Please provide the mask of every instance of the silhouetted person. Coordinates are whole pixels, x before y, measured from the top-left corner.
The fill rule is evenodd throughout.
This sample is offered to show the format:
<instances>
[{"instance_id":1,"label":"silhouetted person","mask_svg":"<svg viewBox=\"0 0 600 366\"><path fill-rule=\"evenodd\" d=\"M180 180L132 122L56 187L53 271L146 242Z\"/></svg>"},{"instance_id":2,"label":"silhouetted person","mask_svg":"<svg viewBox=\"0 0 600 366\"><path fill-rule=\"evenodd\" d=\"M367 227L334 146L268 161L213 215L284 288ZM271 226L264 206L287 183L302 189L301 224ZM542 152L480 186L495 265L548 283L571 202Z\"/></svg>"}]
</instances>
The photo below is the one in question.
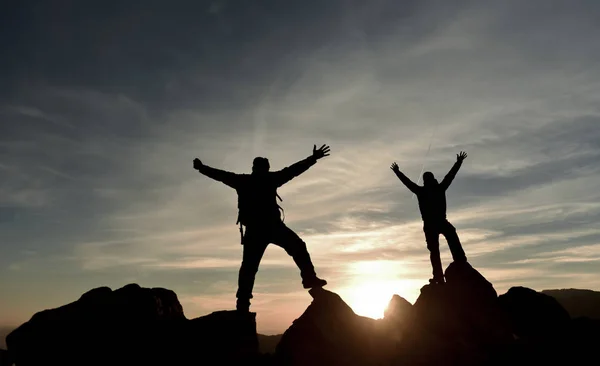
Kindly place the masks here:
<instances>
[{"instance_id":1,"label":"silhouetted person","mask_svg":"<svg viewBox=\"0 0 600 366\"><path fill-rule=\"evenodd\" d=\"M319 159L329 155L330 148L324 145L317 149L315 145L311 156L279 171L271 172L268 159L259 156L253 160L252 174L240 174L219 170L205 165L198 159L194 159L194 169L207 176L223 183L236 190L238 195L238 221L242 235L243 253L243 259L239 273L237 297L237 310L248 311L256 274L263 255L268 245L272 243L282 247L293 259L300 270L304 288L321 287L327 285L326 281L317 277L305 243L298 235L284 224L281 218L280 207L277 202L277 189L315 164ZM246 227L246 233L242 230L242 225Z\"/></svg>"},{"instance_id":2,"label":"silhouetted person","mask_svg":"<svg viewBox=\"0 0 600 366\"><path fill-rule=\"evenodd\" d=\"M423 177L424 186L420 186L414 183L400 171L398 166L394 161L391 168L405 186L417 195L419 207L424 225L423 229L430 254L431 263L433 268L433 276L432 283L444 283L444 279L439 248L439 234L444 235L449 246L454 262L466 262L467 260L455 228L451 223L447 221L446 212L446 199L445 192L448 188L455 177L462 164L463 160L467 157L466 153L461 151L457 156L457 161L440 184L431 172L424 172Z\"/></svg>"}]
</instances>

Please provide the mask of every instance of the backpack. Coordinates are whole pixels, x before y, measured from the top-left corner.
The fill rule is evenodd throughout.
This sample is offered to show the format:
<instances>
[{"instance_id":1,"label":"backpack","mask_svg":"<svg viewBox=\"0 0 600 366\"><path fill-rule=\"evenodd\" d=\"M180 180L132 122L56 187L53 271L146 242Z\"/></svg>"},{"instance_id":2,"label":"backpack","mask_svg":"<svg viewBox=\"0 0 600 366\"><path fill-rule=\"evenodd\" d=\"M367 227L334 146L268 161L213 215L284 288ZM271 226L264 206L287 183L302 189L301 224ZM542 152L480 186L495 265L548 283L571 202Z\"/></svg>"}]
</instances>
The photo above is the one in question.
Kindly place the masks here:
<instances>
[{"instance_id":1,"label":"backpack","mask_svg":"<svg viewBox=\"0 0 600 366\"><path fill-rule=\"evenodd\" d=\"M243 226L246 226L247 223L245 219L242 215L242 208L245 202L249 201L241 198L246 196L238 194L238 215L236 223L237 226L239 223L239 229L241 237L241 245L245 244L244 243L244 231ZM285 214L284 210L280 205L276 203L277 206L283 215L282 221L285 221ZM275 191L276 196L281 202L283 201L279 194Z\"/></svg>"}]
</instances>

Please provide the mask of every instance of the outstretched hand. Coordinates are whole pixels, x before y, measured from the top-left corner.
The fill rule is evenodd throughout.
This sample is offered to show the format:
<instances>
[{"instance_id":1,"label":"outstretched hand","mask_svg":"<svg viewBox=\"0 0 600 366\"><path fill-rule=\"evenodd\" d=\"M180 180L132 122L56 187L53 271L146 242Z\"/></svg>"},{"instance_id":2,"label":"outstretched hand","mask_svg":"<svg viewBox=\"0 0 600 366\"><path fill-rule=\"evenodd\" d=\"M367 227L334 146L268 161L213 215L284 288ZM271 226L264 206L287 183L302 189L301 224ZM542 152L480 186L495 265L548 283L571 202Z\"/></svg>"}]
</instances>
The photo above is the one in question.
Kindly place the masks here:
<instances>
[{"instance_id":1,"label":"outstretched hand","mask_svg":"<svg viewBox=\"0 0 600 366\"><path fill-rule=\"evenodd\" d=\"M390 169L396 173L400 172L398 164L395 162L391 165Z\"/></svg>"},{"instance_id":2,"label":"outstretched hand","mask_svg":"<svg viewBox=\"0 0 600 366\"><path fill-rule=\"evenodd\" d=\"M457 160L458 162L462 162L467 157L467 153L463 151L462 151L458 154L457 155Z\"/></svg>"},{"instance_id":3,"label":"outstretched hand","mask_svg":"<svg viewBox=\"0 0 600 366\"><path fill-rule=\"evenodd\" d=\"M326 156L329 156L330 148L330 147L324 144L318 150L314 144L313 151L313 155L311 155L317 159L317 160Z\"/></svg>"},{"instance_id":4,"label":"outstretched hand","mask_svg":"<svg viewBox=\"0 0 600 366\"><path fill-rule=\"evenodd\" d=\"M195 170L199 170L203 165L203 163L197 158L196 157L193 161L193 166Z\"/></svg>"}]
</instances>

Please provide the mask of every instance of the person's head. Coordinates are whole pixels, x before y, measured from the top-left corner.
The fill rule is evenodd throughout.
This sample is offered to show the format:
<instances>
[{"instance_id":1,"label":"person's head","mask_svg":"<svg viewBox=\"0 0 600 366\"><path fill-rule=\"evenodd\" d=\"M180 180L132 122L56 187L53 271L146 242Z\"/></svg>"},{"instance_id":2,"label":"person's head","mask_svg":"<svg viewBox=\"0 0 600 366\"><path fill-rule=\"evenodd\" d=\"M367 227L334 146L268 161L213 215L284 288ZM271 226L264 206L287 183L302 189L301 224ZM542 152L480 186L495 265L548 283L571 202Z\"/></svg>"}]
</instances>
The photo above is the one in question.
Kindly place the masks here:
<instances>
[{"instance_id":1,"label":"person's head","mask_svg":"<svg viewBox=\"0 0 600 366\"><path fill-rule=\"evenodd\" d=\"M433 186L438 184L438 182L435 178L433 173L431 172L426 172L423 174L423 178L424 186Z\"/></svg>"},{"instance_id":2,"label":"person's head","mask_svg":"<svg viewBox=\"0 0 600 366\"><path fill-rule=\"evenodd\" d=\"M263 157L256 157L253 161L252 173L265 173L269 171L270 167L270 165L268 159Z\"/></svg>"}]
</instances>

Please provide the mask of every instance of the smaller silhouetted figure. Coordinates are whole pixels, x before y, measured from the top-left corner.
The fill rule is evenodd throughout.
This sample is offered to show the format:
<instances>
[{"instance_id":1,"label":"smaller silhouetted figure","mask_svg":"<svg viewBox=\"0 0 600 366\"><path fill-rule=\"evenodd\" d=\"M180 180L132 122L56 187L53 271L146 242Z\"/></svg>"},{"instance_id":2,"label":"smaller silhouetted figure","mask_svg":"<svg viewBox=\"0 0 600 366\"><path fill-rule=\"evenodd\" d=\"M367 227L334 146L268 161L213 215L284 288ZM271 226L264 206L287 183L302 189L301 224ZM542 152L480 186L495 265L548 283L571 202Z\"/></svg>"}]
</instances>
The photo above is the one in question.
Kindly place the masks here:
<instances>
[{"instance_id":1,"label":"smaller silhouetted figure","mask_svg":"<svg viewBox=\"0 0 600 366\"><path fill-rule=\"evenodd\" d=\"M454 262L466 262L467 260L454 226L447 220L446 213L446 199L445 192L448 188L462 165L463 160L467 157L466 153L461 151L457 156L457 161L440 184L431 172L424 172L423 177L424 186L420 186L413 182L400 171L396 162L392 164L391 168L405 186L417 195L419 207L424 225L423 229L430 254L431 263L433 268L433 279L429 282L436 283L444 283L444 279L439 247L439 234L444 235L449 246Z\"/></svg>"},{"instance_id":2,"label":"smaller silhouetted figure","mask_svg":"<svg viewBox=\"0 0 600 366\"><path fill-rule=\"evenodd\" d=\"M198 159L194 159L193 166L199 172L236 190L238 195L238 221L242 235L243 253L243 259L239 273L237 297L237 309L241 311L248 311L256 274L261 260L268 245L272 243L281 247L293 258L301 273L303 288L321 287L327 285L326 281L317 277L316 273L305 243L298 235L284 224L281 218L281 208L277 202L278 196L277 189L315 164L317 160L329 155L330 147L323 144L318 150L315 144L312 155L279 171L270 172L270 165L268 159L259 156L253 160L252 174L240 174L219 170L205 165ZM245 234L242 225L246 227Z\"/></svg>"}]
</instances>

